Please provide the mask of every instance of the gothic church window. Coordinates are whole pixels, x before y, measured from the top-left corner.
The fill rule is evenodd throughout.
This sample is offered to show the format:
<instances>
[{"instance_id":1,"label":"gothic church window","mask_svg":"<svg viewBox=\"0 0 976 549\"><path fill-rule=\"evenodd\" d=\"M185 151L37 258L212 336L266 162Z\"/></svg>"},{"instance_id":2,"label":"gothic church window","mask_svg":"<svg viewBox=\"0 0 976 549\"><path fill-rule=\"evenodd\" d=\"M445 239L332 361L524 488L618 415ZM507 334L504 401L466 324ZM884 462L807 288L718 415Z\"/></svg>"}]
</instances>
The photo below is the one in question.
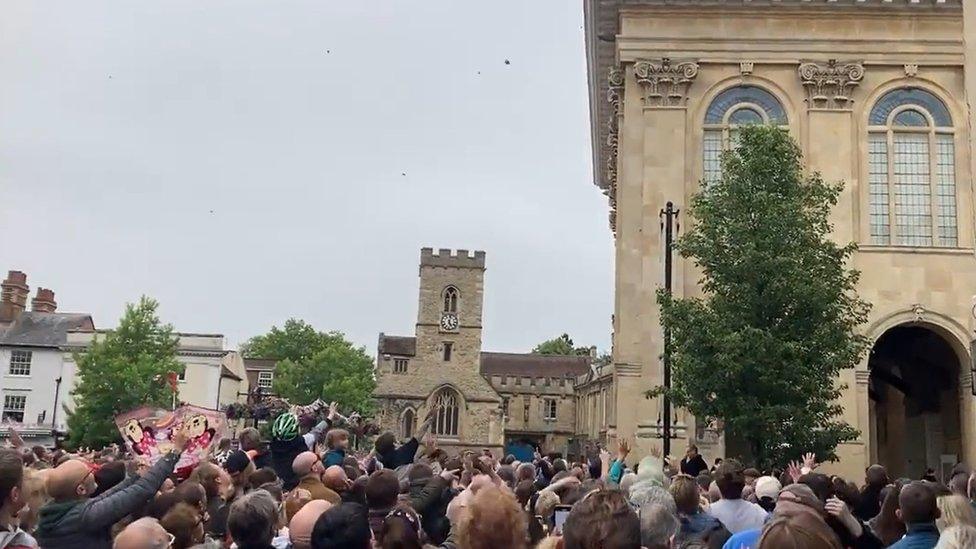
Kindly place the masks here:
<instances>
[{"instance_id":1,"label":"gothic church window","mask_svg":"<svg viewBox=\"0 0 976 549\"><path fill-rule=\"evenodd\" d=\"M455 313L458 311L459 291L453 286L448 286L443 293L444 303L443 308L443 312Z\"/></svg>"},{"instance_id":2,"label":"gothic church window","mask_svg":"<svg viewBox=\"0 0 976 549\"><path fill-rule=\"evenodd\" d=\"M413 436L415 419L415 412L409 408L404 411L401 420L401 435L402 439L408 439Z\"/></svg>"},{"instance_id":3,"label":"gothic church window","mask_svg":"<svg viewBox=\"0 0 976 549\"><path fill-rule=\"evenodd\" d=\"M435 435L458 436L459 428L459 399L457 393L453 390L449 388L443 388L435 397L433 402L437 409L431 429Z\"/></svg>"},{"instance_id":4,"label":"gothic church window","mask_svg":"<svg viewBox=\"0 0 976 549\"><path fill-rule=\"evenodd\" d=\"M869 220L871 244L879 245L956 247L958 243L955 174L955 139L953 122L945 103L929 92L918 88L900 88L887 93L873 106L869 116L868 129Z\"/></svg>"},{"instance_id":5,"label":"gothic church window","mask_svg":"<svg viewBox=\"0 0 976 549\"><path fill-rule=\"evenodd\" d=\"M754 124L770 124L785 127L788 123L784 108L777 98L764 89L754 86L743 85L727 89L717 95L707 109L704 122L703 145L703 177L705 185L721 178L721 156L723 152L735 147L737 142L738 129L744 126Z\"/></svg>"}]
</instances>

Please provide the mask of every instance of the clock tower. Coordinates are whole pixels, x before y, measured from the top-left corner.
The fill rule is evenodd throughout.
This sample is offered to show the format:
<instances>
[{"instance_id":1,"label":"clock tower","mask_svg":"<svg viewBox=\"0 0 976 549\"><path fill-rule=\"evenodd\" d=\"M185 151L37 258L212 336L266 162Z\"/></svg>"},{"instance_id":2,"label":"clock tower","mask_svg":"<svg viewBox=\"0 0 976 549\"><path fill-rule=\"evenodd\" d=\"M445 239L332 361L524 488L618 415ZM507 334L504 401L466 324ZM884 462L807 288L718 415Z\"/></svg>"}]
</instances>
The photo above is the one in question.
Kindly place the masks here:
<instances>
[{"instance_id":1,"label":"clock tower","mask_svg":"<svg viewBox=\"0 0 976 549\"><path fill-rule=\"evenodd\" d=\"M476 251L422 248L419 269L419 299L417 320L414 337L380 335L377 357L377 387L374 395L379 404L377 418L381 426L395 432L402 439L409 438L428 413L432 414L431 432L437 436L439 446L446 449L489 448L501 454L503 440L502 399L481 372L482 346L482 314L485 262L485 252Z\"/></svg>"}]
</instances>

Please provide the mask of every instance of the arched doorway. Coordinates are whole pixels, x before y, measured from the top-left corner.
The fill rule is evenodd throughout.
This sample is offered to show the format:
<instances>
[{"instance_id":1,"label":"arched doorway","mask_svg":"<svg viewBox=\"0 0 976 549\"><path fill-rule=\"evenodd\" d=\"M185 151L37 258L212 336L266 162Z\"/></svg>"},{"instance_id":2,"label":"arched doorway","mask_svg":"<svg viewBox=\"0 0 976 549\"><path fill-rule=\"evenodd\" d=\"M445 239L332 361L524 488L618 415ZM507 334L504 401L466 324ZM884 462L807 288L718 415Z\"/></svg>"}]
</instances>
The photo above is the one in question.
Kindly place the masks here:
<instances>
[{"instance_id":1,"label":"arched doorway","mask_svg":"<svg viewBox=\"0 0 976 549\"><path fill-rule=\"evenodd\" d=\"M962 434L960 420L960 357L948 339L931 328L919 325L901 325L887 330L876 342L869 355L869 408L871 420L871 457L873 462L884 464L892 476L919 478L926 469L932 468L938 476L949 470L962 457Z\"/></svg>"}]
</instances>

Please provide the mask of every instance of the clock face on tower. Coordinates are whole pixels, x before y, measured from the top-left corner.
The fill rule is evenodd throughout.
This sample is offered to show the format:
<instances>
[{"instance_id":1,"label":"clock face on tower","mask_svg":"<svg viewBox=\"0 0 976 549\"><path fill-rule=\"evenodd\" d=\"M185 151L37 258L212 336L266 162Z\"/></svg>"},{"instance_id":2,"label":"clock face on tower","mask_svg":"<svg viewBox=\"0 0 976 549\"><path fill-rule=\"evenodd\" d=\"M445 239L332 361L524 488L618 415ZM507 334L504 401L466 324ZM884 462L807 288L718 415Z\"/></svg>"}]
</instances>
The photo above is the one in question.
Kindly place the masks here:
<instances>
[{"instance_id":1,"label":"clock face on tower","mask_svg":"<svg viewBox=\"0 0 976 549\"><path fill-rule=\"evenodd\" d=\"M440 323L440 327L442 331L456 331L459 325L458 317L456 313L442 313Z\"/></svg>"}]
</instances>

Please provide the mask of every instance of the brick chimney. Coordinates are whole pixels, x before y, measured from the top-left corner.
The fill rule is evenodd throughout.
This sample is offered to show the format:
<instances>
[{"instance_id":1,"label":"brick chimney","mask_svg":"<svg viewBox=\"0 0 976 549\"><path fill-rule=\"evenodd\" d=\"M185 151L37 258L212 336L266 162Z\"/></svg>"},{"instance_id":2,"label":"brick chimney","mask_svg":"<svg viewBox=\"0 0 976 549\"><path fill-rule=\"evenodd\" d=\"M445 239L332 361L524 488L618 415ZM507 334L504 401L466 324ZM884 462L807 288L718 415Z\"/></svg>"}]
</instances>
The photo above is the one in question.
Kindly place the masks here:
<instances>
[{"instance_id":1,"label":"brick chimney","mask_svg":"<svg viewBox=\"0 0 976 549\"><path fill-rule=\"evenodd\" d=\"M36 296L32 299L31 308L32 312L53 313L56 311L57 305L54 292L52 290L43 288L38 288Z\"/></svg>"},{"instance_id":2,"label":"brick chimney","mask_svg":"<svg viewBox=\"0 0 976 549\"><path fill-rule=\"evenodd\" d=\"M0 284L0 325L8 325L16 320L26 308L29 291L26 274L20 271L12 270L8 272L7 278Z\"/></svg>"}]
</instances>

